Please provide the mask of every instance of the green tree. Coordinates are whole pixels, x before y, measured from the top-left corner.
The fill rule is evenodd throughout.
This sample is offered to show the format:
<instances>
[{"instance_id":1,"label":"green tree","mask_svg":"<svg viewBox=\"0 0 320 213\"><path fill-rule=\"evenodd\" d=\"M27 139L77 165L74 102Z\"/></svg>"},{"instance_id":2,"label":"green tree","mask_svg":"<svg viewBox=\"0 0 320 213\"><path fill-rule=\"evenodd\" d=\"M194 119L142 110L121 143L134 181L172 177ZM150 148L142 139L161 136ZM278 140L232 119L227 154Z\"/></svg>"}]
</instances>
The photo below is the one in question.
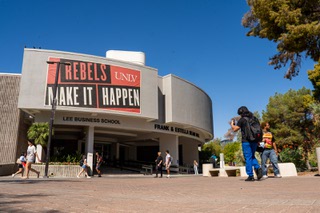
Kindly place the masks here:
<instances>
[{"instance_id":1,"label":"green tree","mask_svg":"<svg viewBox=\"0 0 320 213\"><path fill-rule=\"evenodd\" d=\"M271 58L269 64L274 66L275 69L279 69L286 65L290 60L290 65L284 77L290 79L298 74L300 68L302 55L309 57L318 63L320 56L320 26L319 22L320 18L320 0L247 0L247 4L250 6L250 10L245 14L242 20L242 25L247 28L249 28L248 36L253 36L265 39L265 38L276 43L278 53Z\"/></svg>"},{"instance_id":2,"label":"green tree","mask_svg":"<svg viewBox=\"0 0 320 213\"><path fill-rule=\"evenodd\" d=\"M29 128L27 134L28 139L30 139L34 140L34 144L36 145L40 144L41 146L46 147L48 141L49 131L49 126L48 122L41 123L35 122Z\"/></svg>"},{"instance_id":3,"label":"green tree","mask_svg":"<svg viewBox=\"0 0 320 213\"><path fill-rule=\"evenodd\" d=\"M241 147L239 142L234 142L226 144L223 150L224 155L224 159L226 163L229 163L236 162L237 154L236 156L237 151L239 151Z\"/></svg>"},{"instance_id":4,"label":"green tree","mask_svg":"<svg viewBox=\"0 0 320 213\"><path fill-rule=\"evenodd\" d=\"M319 101L320 99L320 67L319 63L314 65L314 70L309 70L308 73L308 77L311 82L312 83L314 88L313 93L314 98Z\"/></svg>"},{"instance_id":5,"label":"green tree","mask_svg":"<svg viewBox=\"0 0 320 213\"><path fill-rule=\"evenodd\" d=\"M205 143L202 148L200 152L200 160L203 161L208 161L210 157L214 154L219 158L219 154L222 152L222 148L220 144L221 140L222 139L217 138L212 141Z\"/></svg>"},{"instance_id":6,"label":"green tree","mask_svg":"<svg viewBox=\"0 0 320 213\"><path fill-rule=\"evenodd\" d=\"M312 115L310 110L310 106L313 102L311 91L305 88L303 88L297 91L291 90L284 94L280 94L276 93L274 97L270 97L267 107L266 111L263 111L263 120L269 122L271 126L271 131L275 134L276 141L278 148L283 149L287 148L294 149L302 148L304 152L304 159L306 164L309 169L310 167L308 159L309 153L313 148L315 142L310 135L314 136L313 131L314 126L312 120Z\"/></svg>"}]
</instances>

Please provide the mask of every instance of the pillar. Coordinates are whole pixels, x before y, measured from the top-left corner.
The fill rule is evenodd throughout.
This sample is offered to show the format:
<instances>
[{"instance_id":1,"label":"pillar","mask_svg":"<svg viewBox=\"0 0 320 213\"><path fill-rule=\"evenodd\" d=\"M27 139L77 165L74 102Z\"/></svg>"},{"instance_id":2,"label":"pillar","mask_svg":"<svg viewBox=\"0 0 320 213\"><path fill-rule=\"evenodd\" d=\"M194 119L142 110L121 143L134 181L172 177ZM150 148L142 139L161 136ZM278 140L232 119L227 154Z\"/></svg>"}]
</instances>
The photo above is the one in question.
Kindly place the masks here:
<instances>
[{"instance_id":1,"label":"pillar","mask_svg":"<svg viewBox=\"0 0 320 213\"><path fill-rule=\"evenodd\" d=\"M159 137L159 148L165 161L165 155L166 150L169 150L169 154L172 156L173 160L173 165L179 165L179 150L178 146L179 144L178 140L178 136L174 135L164 135Z\"/></svg>"},{"instance_id":2,"label":"pillar","mask_svg":"<svg viewBox=\"0 0 320 213\"><path fill-rule=\"evenodd\" d=\"M87 158L87 162L90 168L90 170L88 170L88 172L91 176L93 173L93 166L94 144L94 127L92 126L88 126L86 130L87 134L86 135L86 142Z\"/></svg>"}]
</instances>

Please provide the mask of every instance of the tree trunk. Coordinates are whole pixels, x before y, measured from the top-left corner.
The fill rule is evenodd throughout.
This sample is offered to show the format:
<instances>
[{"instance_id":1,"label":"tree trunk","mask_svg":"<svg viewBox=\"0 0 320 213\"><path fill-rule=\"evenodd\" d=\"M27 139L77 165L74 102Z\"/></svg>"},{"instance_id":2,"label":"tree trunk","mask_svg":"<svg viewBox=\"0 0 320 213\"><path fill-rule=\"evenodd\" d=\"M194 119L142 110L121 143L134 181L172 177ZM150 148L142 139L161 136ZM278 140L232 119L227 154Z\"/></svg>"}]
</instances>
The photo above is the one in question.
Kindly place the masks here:
<instances>
[{"instance_id":1,"label":"tree trunk","mask_svg":"<svg viewBox=\"0 0 320 213\"><path fill-rule=\"evenodd\" d=\"M309 152L307 151L305 151L305 160L306 166L309 171L311 171L311 169L312 169L309 161L309 157L307 156L309 156Z\"/></svg>"}]
</instances>

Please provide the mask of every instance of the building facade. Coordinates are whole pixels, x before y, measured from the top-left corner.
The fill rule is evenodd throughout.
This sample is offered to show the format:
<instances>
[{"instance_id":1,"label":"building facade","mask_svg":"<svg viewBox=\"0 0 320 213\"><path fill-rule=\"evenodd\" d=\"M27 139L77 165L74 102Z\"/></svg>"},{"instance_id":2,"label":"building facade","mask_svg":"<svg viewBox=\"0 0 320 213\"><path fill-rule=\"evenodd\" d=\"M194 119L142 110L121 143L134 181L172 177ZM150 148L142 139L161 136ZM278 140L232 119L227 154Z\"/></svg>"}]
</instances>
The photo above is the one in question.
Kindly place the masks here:
<instances>
[{"instance_id":1,"label":"building facade","mask_svg":"<svg viewBox=\"0 0 320 213\"><path fill-rule=\"evenodd\" d=\"M145 66L143 61L136 62L123 57L102 57L66 52L38 49L29 49L25 48L24 53L21 79L16 82L19 86L19 92L16 109L16 121L23 114L32 116L35 122L49 122L51 115L51 103L53 99L55 82L57 76L57 104L54 121L54 136L51 148L52 154L62 149L72 152L79 151L86 154L89 164L93 166L93 156L95 151L99 151L110 158L122 161L146 161L153 162L158 151L164 152L168 149L173 157L175 165L192 164L194 160L198 160L198 147L213 138L212 102L209 96L202 90L193 84L174 75L159 76L157 69ZM17 147L18 132L16 138L9 141ZM8 158L7 162L15 160L16 156ZM62 63L57 70L57 62Z\"/></svg>"}]
</instances>

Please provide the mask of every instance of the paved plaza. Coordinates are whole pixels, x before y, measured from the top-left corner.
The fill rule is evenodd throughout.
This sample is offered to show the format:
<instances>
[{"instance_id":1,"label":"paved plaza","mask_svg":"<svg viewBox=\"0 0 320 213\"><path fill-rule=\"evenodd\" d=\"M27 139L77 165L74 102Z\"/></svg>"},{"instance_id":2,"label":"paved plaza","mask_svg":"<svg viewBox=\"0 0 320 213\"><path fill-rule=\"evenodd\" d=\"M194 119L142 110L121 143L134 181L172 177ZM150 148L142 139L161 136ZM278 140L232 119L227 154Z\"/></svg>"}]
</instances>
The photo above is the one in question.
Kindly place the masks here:
<instances>
[{"instance_id":1,"label":"paved plaza","mask_svg":"<svg viewBox=\"0 0 320 213\"><path fill-rule=\"evenodd\" d=\"M246 182L240 177L207 177L191 175L176 175L171 178L153 178L153 176L133 175L108 175L100 178L96 177L90 178L51 178L47 179L41 178L32 178L28 180L22 180L18 177L0 177L0 212L116 212L191 212L244 212L248 213L259 212L286 212L291 213L320 212L320 177L314 176L305 176L281 178L280 179L272 178L262 181Z\"/></svg>"}]
</instances>

